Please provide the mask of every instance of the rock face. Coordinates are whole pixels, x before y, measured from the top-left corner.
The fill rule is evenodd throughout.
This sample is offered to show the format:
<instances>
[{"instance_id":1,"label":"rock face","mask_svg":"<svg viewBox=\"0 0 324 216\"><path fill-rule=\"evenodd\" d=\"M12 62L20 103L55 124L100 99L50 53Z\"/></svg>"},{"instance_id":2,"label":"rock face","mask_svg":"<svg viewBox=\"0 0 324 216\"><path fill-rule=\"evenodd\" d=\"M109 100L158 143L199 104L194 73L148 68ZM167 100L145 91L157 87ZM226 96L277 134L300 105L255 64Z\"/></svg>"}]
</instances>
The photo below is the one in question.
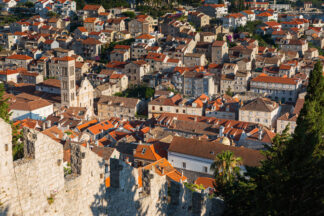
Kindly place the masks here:
<instances>
[{"instance_id":1,"label":"rock face","mask_svg":"<svg viewBox=\"0 0 324 216\"><path fill-rule=\"evenodd\" d=\"M166 176L160 176L153 170L147 170L139 176L139 170L118 159L110 159L110 173L105 173L105 161L87 148L76 144L71 144L71 163L72 173L64 178L63 159L63 146L45 135L30 129L24 129L25 155L23 159L13 162L11 138L11 127L0 118L0 216L25 215L64 215L68 216L81 215L110 215L114 216L123 215L208 215L212 216L221 215L223 206L222 201L215 199L208 199L205 194L191 191L179 183L167 181ZM110 177L110 187L106 188L104 179Z\"/></svg>"}]
</instances>

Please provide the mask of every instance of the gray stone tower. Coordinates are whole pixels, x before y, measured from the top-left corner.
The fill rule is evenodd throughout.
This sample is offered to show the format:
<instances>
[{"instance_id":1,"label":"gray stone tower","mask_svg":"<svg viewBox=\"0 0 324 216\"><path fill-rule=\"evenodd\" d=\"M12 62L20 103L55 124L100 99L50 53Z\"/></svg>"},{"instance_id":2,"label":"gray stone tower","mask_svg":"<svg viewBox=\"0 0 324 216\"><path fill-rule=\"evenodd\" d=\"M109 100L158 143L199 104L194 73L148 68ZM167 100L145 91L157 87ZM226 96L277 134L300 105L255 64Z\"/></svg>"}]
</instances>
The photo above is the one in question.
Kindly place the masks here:
<instances>
[{"instance_id":1,"label":"gray stone tower","mask_svg":"<svg viewBox=\"0 0 324 216\"><path fill-rule=\"evenodd\" d=\"M77 105L76 87L75 72L75 59L71 57L66 56L66 57L59 58L58 60L60 64L61 70L61 106L74 107L78 106Z\"/></svg>"}]
</instances>

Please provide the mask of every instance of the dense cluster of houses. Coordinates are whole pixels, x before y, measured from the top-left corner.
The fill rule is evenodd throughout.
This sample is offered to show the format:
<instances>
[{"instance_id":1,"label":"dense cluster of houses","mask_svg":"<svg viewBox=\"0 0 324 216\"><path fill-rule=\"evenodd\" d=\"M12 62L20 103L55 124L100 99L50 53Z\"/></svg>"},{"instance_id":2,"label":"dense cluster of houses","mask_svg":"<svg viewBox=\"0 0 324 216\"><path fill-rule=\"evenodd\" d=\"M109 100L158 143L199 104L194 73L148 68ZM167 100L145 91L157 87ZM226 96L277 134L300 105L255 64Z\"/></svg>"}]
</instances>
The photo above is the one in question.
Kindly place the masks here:
<instances>
[{"instance_id":1,"label":"dense cluster of houses","mask_svg":"<svg viewBox=\"0 0 324 216\"><path fill-rule=\"evenodd\" d=\"M317 61L324 61L321 51L324 46L324 22L316 17L305 17L300 11L308 11L309 5L305 4L306 8L289 13L290 5L272 5L267 1L244 2L248 9L235 13L229 13L229 3L219 4L212 0L206 0L204 5L189 10L182 7L157 19L127 7L106 9L100 5L85 5L82 10L76 10L76 2L68 0L38 0L34 4L35 15L3 27L0 36L0 81L4 83L12 120L18 125L38 130L64 145L73 142L97 151L109 150L111 154L137 167L146 166L164 158L170 166L180 170L178 181L186 180L193 182L200 177L212 177L210 166L217 153L228 150L243 158L242 170L246 166L257 166L263 158L259 151L271 143L276 133L281 133L289 124L290 134L294 132L298 116L303 105L308 79ZM154 95L150 98L129 98L122 91L154 88ZM256 23L254 32L237 31L252 23ZM267 45L258 41L259 36L270 39L271 43ZM7 1L8 8L14 7L15 1ZM131 11L136 15L133 19L125 15ZM49 17L49 12L54 12L60 16Z\"/></svg>"}]
</instances>

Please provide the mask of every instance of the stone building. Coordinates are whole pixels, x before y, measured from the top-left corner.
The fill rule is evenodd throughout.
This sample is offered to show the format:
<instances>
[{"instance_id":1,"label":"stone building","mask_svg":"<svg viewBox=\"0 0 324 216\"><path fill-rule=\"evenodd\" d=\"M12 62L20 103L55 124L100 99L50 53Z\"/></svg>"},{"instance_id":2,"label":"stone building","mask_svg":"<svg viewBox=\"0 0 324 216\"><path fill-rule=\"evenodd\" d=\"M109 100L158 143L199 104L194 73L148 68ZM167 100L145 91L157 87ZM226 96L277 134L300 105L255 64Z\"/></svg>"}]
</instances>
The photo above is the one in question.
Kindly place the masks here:
<instances>
[{"instance_id":1,"label":"stone building","mask_svg":"<svg viewBox=\"0 0 324 216\"><path fill-rule=\"evenodd\" d=\"M189 12L188 15L188 21L193 23L195 26L196 27L200 28L205 26L208 25L209 25L210 21L210 17L207 15L201 12Z\"/></svg>"},{"instance_id":2,"label":"stone building","mask_svg":"<svg viewBox=\"0 0 324 216\"><path fill-rule=\"evenodd\" d=\"M137 60L139 61L134 61L129 63L125 65L124 72L127 74L128 78L128 84L131 85L138 85L142 83L144 75L148 74L150 71L150 66L147 62L142 60Z\"/></svg>"},{"instance_id":3,"label":"stone building","mask_svg":"<svg viewBox=\"0 0 324 216\"><path fill-rule=\"evenodd\" d=\"M214 78L212 74L208 73L192 71L184 72L182 84L183 85L182 90L183 94L189 96L197 97L203 94L210 96L214 95L216 90L215 87L214 82Z\"/></svg>"},{"instance_id":4,"label":"stone building","mask_svg":"<svg viewBox=\"0 0 324 216\"><path fill-rule=\"evenodd\" d=\"M113 117L126 118L134 118L137 114L137 113L142 111L142 104L140 100L138 99L132 98L128 98L112 96L101 96L98 102L98 115L100 119L105 119Z\"/></svg>"},{"instance_id":5,"label":"stone building","mask_svg":"<svg viewBox=\"0 0 324 216\"><path fill-rule=\"evenodd\" d=\"M295 105L293 109L286 112L282 114L281 115L277 120L276 127L276 132L278 133L282 133L289 124L289 129L288 133L293 134L297 125L297 120L301 110L303 107L305 101L303 97L299 97L297 100Z\"/></svg>"},{"instance_id":6,"label":"stone building","mask_svg":"<svg viewBox=\"0 0 324 216\"><path fill-rule=\"evenodd\" d=\"M222 94L226 93L226 91L230 90L231 92L236 93L246 92L248 89L248 85L251 75L251 73L249 72L238 72L235 74L222 74L220 81L220 93Z\"/></svg>"},{"instance_id":7,"label":"stone building","mask_svg":"<svg viewBox=\"0 0 324 216\"><path fill-rule=\"evenodd\" d=\"M258 123L262 124L272 129L276 127L276 121L279 116L281 108L280 108L279 104L267 98L258 98L245 105L239 109L239 119L240 121L244 121Z\"/></svg>"},{"instance_id":8,"label":"stone building","mask_svg":"<svg viewBox=\"0 0 324 216\"><path fill-rule=\"evenodd\" d=\"M260 93L267 93L267 96L274 100L284 102L295 102L298 96L302 83L303 82L299 79L283 77L273 77L262 74L252 79L250 84L250 88L253 92Z\"/></svg>"},{"instance_id":9,"label":"stone building","mask_svg":"<svg viewBox=\"0 0 324 216\"><path fill-rule=\"evenodd\" d=\"M27 69L29 64L33 59L32 57L25 55L14 54L14 55L9 56L5 58L5 63L8 64L12 64L17 66L18 67L26 68Z\"/></svg>"},{"instance_id":10,"label":"stone building","mask_svg":"<svg viewBox=\"0 0 324 216\"><path fill-rule=\"evenodd\" d=\"M151 23L148 21L144 19L138 18L139 19L130 20L132 21L128 22L128 30L131 34L137 36L135 35L144 34L149 34L153 32L154 30Z\"/></svg>"},{"instance_id":11,"label":"stone building","mask_svg":"<svg viewBox=\"0 0 324 216\"><path fill-rule=\"evenodd\" d=\"M227 60L228 56L228 47L226 42L224 41L215 41L212 45L211 57L212 61L212 62L220 64L221 62L222 64L224 60Z\"/></svg>"},{"instance_id":12,"label":"stone building","mask_svg":"<svg viewBox=\"0 0 324 216\"><path fill-rule=\"evenodd\" d=\"M202 100L198 98L195 100L188 100L184 98L179 94L175 95L173 95L169 97L163 95L149 102L148 107L148 116L149 118L158 116L163 113L178 113L194 115L201 116L203 115L204 107L204 103L208 102L206 101L202 101Z\"/></svg>"},{"instance_id":13,"label":"stone building","mask_svg":"<svg viewBox=\"0 0 324 216\"><path fill-rule=\"evenodd\" d=\"M70 106L74 107L77 106L76 86L75 73L75 59L71 57L64 57L59 59L61 70L60 77L61 75L61 105L70 107Z\"/></svg>"},{"instance_id":14,"label":"stone building","mask_svg":"<svg viewBox=\"0 0 324 216\"><path fill-rule=\"evenodd\" d=\"M186 53L184 56L183 61L184 65L188 67L201 66L205 66L207 64L207 60L205 54L197 53Z\"/></svg>"},{"instance_id":15,"label":"stone building","mask_svg":"<svg viewBox=\"0 0 324 216\"><path fill-rule=\"evenodd\" d=\"M100 13L101 13L105 12L105 8L104 10L103 6L99 5L85 5L83 9L84 10L79 11L79 12L83 19L87 18L88 17L98 17Z\"/></svg>"},{"instance_id":16,"label":"stone building","mask_svg":"<svg viewBox=\"0 0 324 216\"><path fill-rule=\"evenodd\" d=\"M93 114L94 100L94 89L92 85L88 79L86 78L84 78L81 82L79 88L77 88L76 92L77 102L77 106L80 107L84 107L86 108L89 115L90 116L94 115Z\"/></svg>"}]
</instances>

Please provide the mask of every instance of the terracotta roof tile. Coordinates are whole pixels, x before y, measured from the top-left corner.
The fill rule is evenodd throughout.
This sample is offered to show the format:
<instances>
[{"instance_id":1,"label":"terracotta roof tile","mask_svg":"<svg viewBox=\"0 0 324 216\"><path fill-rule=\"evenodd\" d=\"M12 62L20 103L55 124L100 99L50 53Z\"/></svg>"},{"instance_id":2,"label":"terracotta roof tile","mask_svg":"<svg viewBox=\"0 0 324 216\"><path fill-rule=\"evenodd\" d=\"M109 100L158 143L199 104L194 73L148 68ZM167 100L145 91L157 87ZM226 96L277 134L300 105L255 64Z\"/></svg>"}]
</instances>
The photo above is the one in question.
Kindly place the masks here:
<instances>
[{"instance_id":1,"label":"terracotta roof tile","mask_svg":"<svg viewBox=\"0 0 324 216\"><path fill-rule=\"evenodd\" d=\"M243 165L250 166L260 166L260 161L266 159L259 151L246 148L242 147L236 147L224 145L220 143L196 139L191 139L182 137L178 137L174 136L168 151L173 152L204 158L211 160L214 160L217 154L227 150L232 151L236 157L241 157L242 159Z\"/></svg>"},{"instance_id":2,"label":"terracotta roof tile","mask_svg":"<svg viewBox=\"0 0 324 216\"><path fill-rule=\"evenodd\" d=\"M259 76L252 79L252 82L257 82L274 83L287 84L292 85L296 85L298 82L298 80L293 78L279 77L268 76L264 74L259 75Z\"/></svg>"}]
</instances>

